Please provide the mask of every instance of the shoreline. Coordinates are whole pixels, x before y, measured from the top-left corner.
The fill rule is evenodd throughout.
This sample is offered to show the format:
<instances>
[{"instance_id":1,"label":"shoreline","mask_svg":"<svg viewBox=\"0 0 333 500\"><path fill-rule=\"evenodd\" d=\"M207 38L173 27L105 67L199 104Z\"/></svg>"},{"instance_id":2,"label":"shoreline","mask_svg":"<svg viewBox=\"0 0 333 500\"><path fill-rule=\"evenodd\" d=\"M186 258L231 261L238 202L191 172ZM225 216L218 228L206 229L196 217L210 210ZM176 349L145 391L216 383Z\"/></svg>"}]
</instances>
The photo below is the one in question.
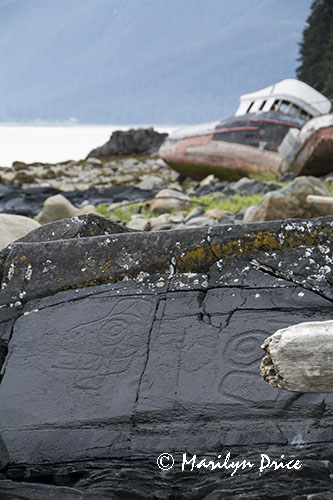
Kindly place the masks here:
<instances>
[{"instance_id":1,"label":"shoreline","mask_svg":"<svg viewBox=\"0 0 333 500\"><path fill-rule=\"evenodd\" d=\"M3 146L0 152L0 167L11 168L13 162L54 164L66 162L83 160L91 150L102 145L108 141L112 133L118 130L128 130L132 128L152 128L156 131L169 133L183 125L135 125L131 124L123 125L112 124L54 123L0 123L0 136Z\"/></svg>"}]
</instances>

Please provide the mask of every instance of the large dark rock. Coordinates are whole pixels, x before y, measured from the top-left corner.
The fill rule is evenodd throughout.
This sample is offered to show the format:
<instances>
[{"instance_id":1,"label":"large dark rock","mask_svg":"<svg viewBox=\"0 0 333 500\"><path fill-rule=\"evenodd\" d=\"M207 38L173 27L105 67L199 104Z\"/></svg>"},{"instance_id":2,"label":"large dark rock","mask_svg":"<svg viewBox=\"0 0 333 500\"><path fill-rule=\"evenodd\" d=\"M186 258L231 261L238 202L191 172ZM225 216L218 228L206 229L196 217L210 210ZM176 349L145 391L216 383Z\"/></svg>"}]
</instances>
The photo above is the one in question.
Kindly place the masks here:
<instances>
[{"instance_id":1,"label":"large dark rock","mask_svg":"<svg viewBox=\"0 0 333 500\"><path fill-rule=\"evenodd\" d=\"M87 157L91 157L101 159L107 159L114 156L141 155L150 155L156 153L163 142L168 135L167 133L158 133L152 128L146 129L132 129L125 131L116 131L112 133L109 141L102 146L92 150Z\"/></svg>"},{"instance_id":2,"label":"large dark rock","mask_svg":"<svg viewBox=\"0 0 333 500\"><path fill-rule=\"evenodd\" d=\"M144 190L131 186L113 186L100 191L94 188L84 191L80 191L62 192L56 189L43 187L24 189L14 186L6 186L0 184L0 213L17 214L32 217L37 215L43 208L45 200L50 197L60 193L74 205L79 206L82 202L87 201L94 205L101 203L108 204L125 200L131 201L139 201L152 199L158 190Z\"/></svg>"},{"instance_id":3,"label":"large dark rock","mask_svg":"<svg viewBox=\"0 0 333 500\"><path fill-rule=\"evenodd\" d=\"M289 393L271 387L261 379L259 369L263 340L280 328L300 322L332 319L332 218L290 221L238 226L227 226L158 233L125 233L47 241L14 243L4 259L0 316L0 337L8 350L2 370L3 377L0 389L0 432L9 451L10 461L0 491L5 500L19 497L28 500L39 498L86 498L189 499L302 499L331 489L333 429L333 394L311 394ZM231 452L231 460L252 460L254 467L231 474L232 470L209 471L204 469L181 472L182 456L184 452L216 461ZM268 469L259 474L260 456L263 452L273 459L299 459L303 465L300 470ZM172 453L176 464L170 471L160 471L155 461L161 453Z\"/></svg>"}]
</instances>

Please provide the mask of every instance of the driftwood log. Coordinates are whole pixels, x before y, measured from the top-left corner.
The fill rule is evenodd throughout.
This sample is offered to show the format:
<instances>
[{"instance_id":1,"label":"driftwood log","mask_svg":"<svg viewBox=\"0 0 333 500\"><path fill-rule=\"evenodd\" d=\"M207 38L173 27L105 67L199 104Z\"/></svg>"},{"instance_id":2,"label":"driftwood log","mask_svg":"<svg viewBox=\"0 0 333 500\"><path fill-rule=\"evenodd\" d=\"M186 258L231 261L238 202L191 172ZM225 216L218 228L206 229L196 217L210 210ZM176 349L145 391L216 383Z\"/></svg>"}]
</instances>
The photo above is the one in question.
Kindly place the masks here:
<instances>
[{"instance_id":1,"label":"driftwood log","mask_svg":"<svg viewBox=\"0 0 333 500\"><path fill-rule=\"evenodd\" d=\"M308 195L306 198L306 202L310 204L316 204L321 205L332 206L333 208L333 197L324 196L312 195Z\"/></svg>"},{"instance_id":2,"label":"driftwood log","mask_svg":"<svg viewBox=\"0 0 333 500\"><path fill-rule=\"evenodd\" d=\"M325 321L321 322L309 322L297 324L284 329L279 330L267 339L261 347L267 352L261 363L261 374L264 380L274 387L296 392L333 392L333 321Z\"/></svg>"}]
</instances>

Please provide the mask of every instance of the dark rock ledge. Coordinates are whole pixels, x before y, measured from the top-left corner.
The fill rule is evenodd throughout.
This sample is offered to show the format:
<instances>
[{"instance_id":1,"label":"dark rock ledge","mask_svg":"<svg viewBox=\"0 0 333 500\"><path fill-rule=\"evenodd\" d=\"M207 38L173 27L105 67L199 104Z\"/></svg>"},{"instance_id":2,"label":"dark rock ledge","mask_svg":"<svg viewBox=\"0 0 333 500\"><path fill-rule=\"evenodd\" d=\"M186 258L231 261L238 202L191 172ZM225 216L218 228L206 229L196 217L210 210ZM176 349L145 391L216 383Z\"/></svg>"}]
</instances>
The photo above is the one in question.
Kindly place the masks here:
<instances>
[{"instance_id":1,"label":"dark rock ledge","mask_svg":"<svg viewBox=\"0 0 333 500\"><path fill-rule=\"evenodd\" d=\"M41 227L1 252L1 285L0 332L3 363L0 390L0 432L9 454L9 463L1 473L0 499L168 499L330 499L332 488L333 394L312 394L290 393L272 388L259 377L262 341L278 329L300 322L332 320L332 219L326 218L207 228L155 233L119 232L115 225L96 216L83 216ZM257 465L262 452L276 460L282 456L303 461L301 470L266 470L260 475L257 466L250 470L241 470L231 477L230 472L201 470L181 472L181 453L214 459L220 454L223 458L230 451L232 460L252 459ZM156 459L163 452L173 453L177 467L169 471L158 470Z\"/></svg>"}]
</instances>

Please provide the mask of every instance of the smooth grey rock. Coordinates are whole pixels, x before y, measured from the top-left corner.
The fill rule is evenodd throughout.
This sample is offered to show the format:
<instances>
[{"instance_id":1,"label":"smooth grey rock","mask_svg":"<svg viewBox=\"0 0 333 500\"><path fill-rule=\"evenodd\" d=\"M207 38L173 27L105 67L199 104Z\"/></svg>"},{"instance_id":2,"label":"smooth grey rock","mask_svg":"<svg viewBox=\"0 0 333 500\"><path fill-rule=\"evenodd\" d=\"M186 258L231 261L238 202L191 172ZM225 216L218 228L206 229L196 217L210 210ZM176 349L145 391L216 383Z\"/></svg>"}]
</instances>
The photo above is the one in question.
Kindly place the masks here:
<instances>
[{"instance_id":1,"label":"smooth grey rock","mask_svg":"<svg viewBox=\"0 0 333 500\"><path fill-rule=\"evenodd\" d=\"M87 160L87 164L94 165L94 166L98 166L102 165L102 161L100 159L92 157L89 157Z\"/></svg>"},{"instance_id":2,"label":"smooth grey rock","mask_svg":"<svg viewBox=\"0 0 333 500\"><path fill-rule=\"evenodd\" d=\"M36 216L36 220L42 224L46 224L54 221L66 218L70 218L76 215L79 211L79 209L71 204L63 195L57 194L45 200L42 212Z\"/></svg>"},{"instance_id":3,"label":"smooth grey rock","mask_svg":"<svg viewBox=\"0 0 333 500\"><path fill-rule=\"evenodd\" d=\"M307 204L306 199L307 195L330 196L329 192L321 181L315 177L307 176L303 176L297 178L291 183L277 191L267 193L259 203L255 207L251 207L246 211L243 221L248 223L249 222L275 220L282 220L288 218L313 218L332 214L332 208L326 205L312 204Z\"/></svg>"},{"instance_id":4,"label":"smooth grey rock","mask_svg":"<svg viewBox=\"0 0 333 500\"><path fill-rule=\"evenodd\" d=\"M127 228L134 230L142 231L146 231L150 229L150 223L149 219L145 216L141 215L133 215L131 219L126 225Z\"/></svg>"},{"instance_id":5,"label":"smooth grey rock","mask_svg":"<svg viewBox=\"0 0 333 500\"><path fill-rule=\"evenodd\" d=\"M166 183L164 179L160 177L151 175L144 175L142 179L136 186L138 188L147 190L158 189L165 187Z\"/></svg>"},{"instance_id":6,"label":"smooth grey rock","mask_svg":"<svg viewBox=\"0 0 333 500\"><path fill-rule=\"evenodd\" d=\"M197 226L201 227L202 226L207 226L214 225L214 221L211 217L205 216L193 216L185 222L186 225Z\"/></svg>"},{"instance_id":7,"label":"smooth grey rock","mask_svg":"<svg viewBox=\"0 0 333 500\"><path fill-rule=\"evenodd\" d=\"M23 216L10 214L0 213L0 249L5 247L12 242L24 236L40 226L39 222L27 217Z\"/></svg>"},{"instance_id":8,"label":"smooth grey rock","mask_svg":"<svg viewBox=\"0 0 333 500\"><path fill-rule=\"evenodd\" d=\"M197 206L185 217L184 221L185 223L191 220L192 218L201 216L204 212L204 210L201 206Z\"/></svg>"},{"instance_id":9,"label":"smooth grey rock","mask_svg":"<svg viewBox=\"0 0 333 500\"><path fill-rule=\"evenodd\" d=\"M193 202L188 196L181 192L171 189L166 188L158 192L154 198L150 203L150 209L152 213L162 213L186 209Z\"/></svg>"}]
</instances>

